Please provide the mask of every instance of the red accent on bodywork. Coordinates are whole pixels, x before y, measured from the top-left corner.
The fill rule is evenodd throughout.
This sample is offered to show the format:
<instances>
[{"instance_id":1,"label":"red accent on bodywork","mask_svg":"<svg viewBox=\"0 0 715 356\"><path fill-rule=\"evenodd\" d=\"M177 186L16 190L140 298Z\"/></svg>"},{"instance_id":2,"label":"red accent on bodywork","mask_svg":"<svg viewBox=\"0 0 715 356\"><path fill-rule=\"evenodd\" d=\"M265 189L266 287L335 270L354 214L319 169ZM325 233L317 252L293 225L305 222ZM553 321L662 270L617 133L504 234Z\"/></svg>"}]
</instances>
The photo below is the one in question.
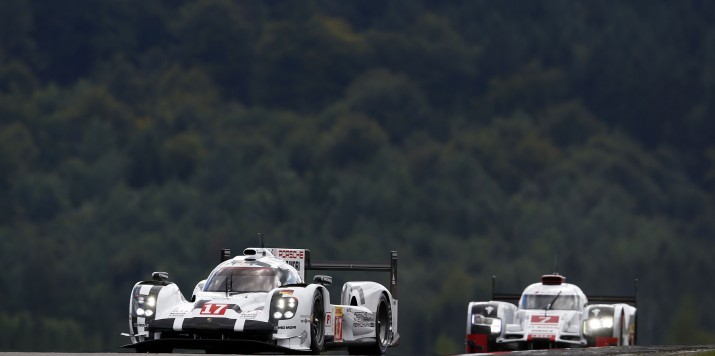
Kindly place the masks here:
<instances>
[{"instance_id":1,"label":"red accent on bodywork","mask_svg":"<svg viewBox=\"0 0 715 356\"><path fill-rule=\"evenodd\" d=\"M488 352L488 336L485 334L467 334L466 351L468 353L475 353Z\"/></svg>"},{"instance_id":2,"label":"red accent on bodywork","mask_svg":"<svg viewBox=\"0 0 715 356\"><path fill-rule=\"evenodd\" d=\"M530 320L532 324L557 324L559 321L559 316L548 316L532 315Z\"/></svg>"},{"instance_id":3,"label":"red accent on bodywork","mask_svg":"<svg viewBox=\"0 0 715 356\"><path fill-rule=\"evenodd\" d=\"M617 346L618 344L618 338L616 337L596 337L596 341L595 346L599 347L606 346Z\"/></svg>"},{"instance_id":4,"label":"red accent on bodywork","mask_svg":"<svg viewBox=\"0 0 715 356\"><path fill-rule=\"evenodd\" d=\"M548 340L553 342L556 341L556 336L554 335L548 335L548 336L544 334L543 335L537 334L535 335L531 334L527 336L527 341L534 341L535 339L542 340Z\"/></svg>"},{"instance_id":5,"label":"red accent on bodywork","mask_svg":"<svg viewBox=\"0 0 715 356\"><path fill-rule=\"evenodd\" d=\"M560 285L565 281L565 277L562 276L557 274L552 274L554 275L543 275L541 279L542 284L545 285Z\"/></svg>"}]
</instances>

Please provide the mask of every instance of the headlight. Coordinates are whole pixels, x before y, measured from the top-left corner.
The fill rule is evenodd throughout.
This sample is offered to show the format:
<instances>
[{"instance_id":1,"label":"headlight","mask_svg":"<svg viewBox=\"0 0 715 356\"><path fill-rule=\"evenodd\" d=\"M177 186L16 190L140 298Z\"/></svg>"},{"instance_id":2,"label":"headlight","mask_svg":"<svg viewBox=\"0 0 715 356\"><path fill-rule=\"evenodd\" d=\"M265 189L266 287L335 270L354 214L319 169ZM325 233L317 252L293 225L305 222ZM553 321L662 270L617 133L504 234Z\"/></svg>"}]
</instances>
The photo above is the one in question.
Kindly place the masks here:
<instances>
[{"instance_id":1,"label":"headlight","mask_svg":"<svg viewBox=\"0 0 715 356\"><path fill-rule=\"evenodd\" d=\"M143 317L152 317L155 313L156 308L157 300L155 295L142 295L134 294L134 311L136 316Z\"/></svg>"},{"instance_id":2,"label":"headlight","mask_svg":"<svg viewBox=\"0 0 715 356\"><path fill-rule=\"evenodd\" d=\"M587 332L593 332L597 331L601 329L607 329L613 327L613 318L609 316L607 317L599 318L595 318L589 319L586 323L587 327Z\"/></svg>"},{"instance_id":3,"label":"headlight","mask_svg":"<svg viewBox=\"0 0 715 356\"><path fill-rule=\"evenodd\" d=\"M492 334L499 334L501 331L501 325L502 323L500 319L493 319L491 325L491 330Z\"/></svg>"},{"instance_id":4,"label":"headlight","mask_svg":"<svg viewBox=\"0 0 715 356\"><path fill-rule=\"evenodd\" d=\"M274 296L272 303L272 309L274 312L272 315L274 319L281 320L285 320L293 318L295 314L296 310L298 306L298 302L297 298L291 296L291 297Z\"/></svg>"},{"instance_id":5,"label":"headlight","mask_svg":"<svg viewBox=\"0 0 715 356\"><path fill-rule=\"evenodd\" d=\"M501 331L502 323L501 319L495 318L489 318L479 314L474 314L472 317L472 324L474 325L489 326L492 334L499 334Z\"/></svg>"}]
</instances>

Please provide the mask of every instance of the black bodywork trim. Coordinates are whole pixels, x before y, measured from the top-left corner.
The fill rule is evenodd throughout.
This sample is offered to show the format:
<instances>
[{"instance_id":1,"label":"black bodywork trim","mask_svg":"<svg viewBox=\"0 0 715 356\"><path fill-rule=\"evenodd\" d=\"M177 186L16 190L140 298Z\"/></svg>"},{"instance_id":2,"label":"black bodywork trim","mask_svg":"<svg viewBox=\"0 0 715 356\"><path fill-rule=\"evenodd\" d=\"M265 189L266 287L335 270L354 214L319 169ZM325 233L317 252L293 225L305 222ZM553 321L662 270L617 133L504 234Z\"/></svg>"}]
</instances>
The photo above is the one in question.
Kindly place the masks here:
<instances>
[{"instance_id":1,"label":"black bodywork trim","mask_svg":"<svg viewBox=\"0 0 715 356\"><path fill-rule=\"evenodd\" d=\"M197 317L193 318L185 318L182 324L182 330L176 332L181 333L197 333L206 332L208 333L216 331L232 332L237 334L246 333L258 333L273 334L276 330L274 325L268 322L253 320L246 320L242 331L234 331L236 319L212 317ZM150 332L162 332L167 331L174 332L173 327L175 319L172 318L168 319L161 319L150 322L148 328Z\"/></svg>"},{"instance_id":2,"label":"black bodywork trim","mask_svg":"<svg viewBox=\"0 0 715 356\"><path fill-rule=\"evenodd\" d=\"M325 270L348 271L388 272L390 273L390 287L389 289L394 299L398 299L397 294L397 251L390 251L390 263L386 264L360 263L330 262L313 262L311 259L310 250L305 250L306 254L305 261L306 265L305 270Z\"/></svg>"},{"instance_id":3,"label":"black bodywork trim","mask_svg":"<svg viewBox=\"0 0 715 356\"><path fill-rule=\"evenodd\" d=\"M225 340L217 339L197 339L175 338L165 338L161 339L145 341L140 343L123 345L122 348L129 348L137 350L139 352L170 352L174 349L182 349L203 350L209 353L238 353L242 354L246 353L269 352L299 353L300 351L278 346L272 343L252 340L239 340L229 339Z\"/></svg>"}]
</instances>

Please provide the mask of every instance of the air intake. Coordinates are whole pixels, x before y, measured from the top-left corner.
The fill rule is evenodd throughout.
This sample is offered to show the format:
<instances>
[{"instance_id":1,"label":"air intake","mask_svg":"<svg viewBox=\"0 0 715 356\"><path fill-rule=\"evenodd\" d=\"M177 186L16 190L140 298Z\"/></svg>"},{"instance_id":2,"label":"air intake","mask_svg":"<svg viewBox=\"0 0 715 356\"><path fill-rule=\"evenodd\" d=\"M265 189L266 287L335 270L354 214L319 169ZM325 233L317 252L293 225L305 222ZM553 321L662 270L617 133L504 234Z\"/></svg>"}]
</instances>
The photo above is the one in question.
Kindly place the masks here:
<instances>
[{"instance_id":1,"label":"air intake","mask_svg":"<svg viewBox=\"0 0 715 356\"><path fill-rule=\"evenodd\" d=\"M550 275L543 275L541 278L541 283L544 285L560 285L565 281L565 277L562 276L557 274L554 274Z\"/></svg>"}]
</instances>

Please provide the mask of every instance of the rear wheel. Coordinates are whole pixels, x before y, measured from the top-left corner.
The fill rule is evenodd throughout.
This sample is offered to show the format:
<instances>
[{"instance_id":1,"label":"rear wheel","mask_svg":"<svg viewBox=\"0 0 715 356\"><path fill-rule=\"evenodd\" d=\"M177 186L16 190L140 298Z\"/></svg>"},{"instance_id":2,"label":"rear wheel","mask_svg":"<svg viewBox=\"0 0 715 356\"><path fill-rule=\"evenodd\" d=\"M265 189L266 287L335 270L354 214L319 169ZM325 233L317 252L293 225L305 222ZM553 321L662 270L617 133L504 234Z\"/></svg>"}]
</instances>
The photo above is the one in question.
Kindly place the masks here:
<instances>
[{"instance_id":1,"label":"rear wheel","mask_svg":"<svg viewBox=\"0 0 715 356\"><path fill-rule=\"evenodd\" d=\"M636 338L637 322L637 318L635 314L631 320L630 320L628 333L629 337L629 345L636 345Z\"/></svg>"},{"instance_id":2,"label":"rear wheel","mask_svg":"<svg viewBox=\"0 0 715 356\"><path fill-rule=\"evenodd\" d=\"M325 332L325 314L322 294L320 291L316 291L313 298L313 306L311 316L310 330L311 342L310 349L313 354L320 354L322 351L324 346Z\"/></svg>"},{"instance_id":3,"label":"rear wheel","mask_svg":"<svg viewBox=\"0 0 715 356\"><path fill-rule=\"evenodd\" d=\"M348 348L349 354L376 355L381 355L385 353L391 341L392 335L392 316L389 304L386 295L381 293L375 317L375 334L376 342L369 346Z\"/></svg>"},{"instance_id":4,"label":"rear wheel","mask_svg":"<svg viewBox=\"0 0 715 356\"><path fill-rule=\"evenodd\" d=\"M620 322L620 333L618 341L618 345L621 346L626 345L627 335L627 331L625 325L625 318L624 313L621 313Z\"/></svg>"}]
</instances>

